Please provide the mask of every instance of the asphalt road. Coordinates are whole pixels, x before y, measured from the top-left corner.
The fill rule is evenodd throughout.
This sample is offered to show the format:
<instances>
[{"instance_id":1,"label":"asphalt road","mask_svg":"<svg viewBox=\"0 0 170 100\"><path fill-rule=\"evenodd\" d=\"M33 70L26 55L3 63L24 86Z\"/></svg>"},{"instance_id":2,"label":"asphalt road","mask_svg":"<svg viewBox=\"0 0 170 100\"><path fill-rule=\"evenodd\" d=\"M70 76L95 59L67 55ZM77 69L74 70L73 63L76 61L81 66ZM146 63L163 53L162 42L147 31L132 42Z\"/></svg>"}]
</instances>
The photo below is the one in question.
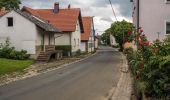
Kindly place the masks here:
<instances>
[{"instance_id":1,"label":"asphalt road","mask_svg":"<svg viewBox=\"0 0 170 100\"><path fill-rule=\"evenodd\" d=\"M111 88L116 86L120 77L120 67L122 64L122 60L121 56L118 52L113 50L113 49L104 47L100 50L99 51L96 55L89 58L83 61L70 65L67 66L60 69L56 70L43 74L34 77L19 81L11 83L7 85L3 86L0 87L0 100L103 100L108 94Z\"/></svg>"}]
</instances>

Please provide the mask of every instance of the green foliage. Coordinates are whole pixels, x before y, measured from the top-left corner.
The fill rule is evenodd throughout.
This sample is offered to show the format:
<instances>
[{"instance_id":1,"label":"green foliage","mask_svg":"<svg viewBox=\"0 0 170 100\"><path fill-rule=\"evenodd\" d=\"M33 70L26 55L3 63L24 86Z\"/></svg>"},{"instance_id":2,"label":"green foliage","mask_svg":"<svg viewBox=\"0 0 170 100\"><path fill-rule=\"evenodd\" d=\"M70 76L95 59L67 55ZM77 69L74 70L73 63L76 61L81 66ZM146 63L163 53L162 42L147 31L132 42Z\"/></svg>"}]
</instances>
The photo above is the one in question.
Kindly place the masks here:
<instances>
[{"instance_id":1,"label":"green foliage","mask_svg":"<svg viewBox=\"0 0 170 100\"><path fill-rule=\"evenodd\" d=\"M105 46L106 45L110 45L110 33L111 35L110 29L108 29L101 35L101 39Z\"/></svg>"},{"instance_id":2,"label":"green foliage","mask_svg":"<svg viewBox=\"0 0 170 100\"><path fill-rule=\"evenodd\" d=\"M110 31L115 38L116 41L119 45L121 50L123 50L123 46L122 46L125 41L127 41L128 36L127 38L127 36L129 31L132 31L133 27L134 26L130 23L124 20L122 21L114 22L111 26Z\"/></svg>"},{"instance_id":3,"label":"green foliage","mask_svg":"<svg viewBox=\"0 0 170 100\"><path fill-rule=\"evenodd\" d=\"M4 8L5 6L6 10L13 9L19 9L19 4L21 4L20 0L0 0L0 10L3 6Z\"/></svg>"},{"instance_id":4,"label":"green foliage","mask_svg":"<svg viewBox=\"0 0 170 100\"><path fill-rule=\"evenodd\" d=\"M24 50L18 51L16 51L14 47L10 47L10 43L8 37L5 43L6 44L1 44L0 49L0 58L5 58L19 60L24 60L29 58L30 56L30 55L26 53L28 52Z\"/></svg>"},{"instance_id":5,"label":"green foliage","mask_svg":"<svg viewBox=\"0 0 170 100\"><path fill-rule=\"evenodd\" d=\"M71 45L62 45L60 46L55 46L55 49L58 50L62 50L63 52L63 56L70 56L68 54L69 52L71 56L71 52L72 48Z\"/></svg>"}]
</instances>

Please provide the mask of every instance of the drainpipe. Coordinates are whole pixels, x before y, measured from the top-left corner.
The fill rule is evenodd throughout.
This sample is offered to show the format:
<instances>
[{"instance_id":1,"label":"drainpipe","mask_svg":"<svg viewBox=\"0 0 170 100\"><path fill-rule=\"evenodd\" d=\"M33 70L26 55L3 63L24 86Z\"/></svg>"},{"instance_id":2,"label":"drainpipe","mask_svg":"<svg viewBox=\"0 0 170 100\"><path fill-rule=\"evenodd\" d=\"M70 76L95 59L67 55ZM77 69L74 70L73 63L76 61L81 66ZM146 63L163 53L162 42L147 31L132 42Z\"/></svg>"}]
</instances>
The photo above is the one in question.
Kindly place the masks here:
<instances>
[{"instance_id":1,"label":"drainpipe","mask_svg":"<svg viewBox=\"0 0 170 100\"><path fill-rule=\"evenodd\" d=\"M140 2L141 1L137 0L137 30L140 26L139 27L140 23L139 20L140 16L139 18L140 14L139 12L140 10Z\"/></svg>"}]
</instances>

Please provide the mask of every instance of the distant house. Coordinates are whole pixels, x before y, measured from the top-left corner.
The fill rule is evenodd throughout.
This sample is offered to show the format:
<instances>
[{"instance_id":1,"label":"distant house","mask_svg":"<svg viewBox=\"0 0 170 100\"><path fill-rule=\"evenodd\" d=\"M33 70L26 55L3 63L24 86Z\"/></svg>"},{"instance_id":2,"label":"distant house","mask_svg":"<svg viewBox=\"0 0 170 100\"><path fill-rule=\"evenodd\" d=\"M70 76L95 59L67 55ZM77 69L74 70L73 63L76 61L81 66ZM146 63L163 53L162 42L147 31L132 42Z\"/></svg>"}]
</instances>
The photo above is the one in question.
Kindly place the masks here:
<instances>
[{"instance_id":1,"label":"distant house","mask_svg":"<svg viewBox=\"0 0 170 100\"><path fill-rule=\"evenodd\" d=\"M83 18L83 23L84 31L81 35L81 51L84 52L93 52L95 49L94 45L95 47L94 39L94 32L93 21L92 17L83 17L82 20Z\"/></svg>"},{"instance_id":2,"label":"distant house","mask_svg":"<svg viewBox=\"0 0 170 100\"><path fill-rule=\"evenodd\" d=\"M110 42L111 46L116 46L117 44L113 35L111 33L110 36Z\"/></svg>"},{"instance_id":3,"label":"distant house","mask_svg":"<svg viewBox=\"0 0 170 100\"><path fill-rule=\"evenodd\" d=\"M80 8L72 8L69 6L68 8L62 9L60 8L59 3L55 3L54 5L54 9L33 9L26 7L23 8L22 11L29 13L48 22L55 27L62 31L62 33L60 34L55 34L55 45L58 46L71 46L71 52L73 55L77 52L76 51L80 50L81 36L82 31L83 33L83 26L82 21L81 12Z\"/></svg>"},{"instance_id":4,"label":"distant house","mask_svg":"<svg viewBox=\"0 0 170 100\"><path fill-rule=\"evenodd\" d=\"M46 50L50 50L55 51L54 44L54 34L56 33L60 33L60 31L55 27L54 27L46 21L43 20L35 16L33 16L27 13L22 12L19 10L10 10L12 11L4 12L6 13L0 12L1 17L0 18L0 43L4 43L8 37L11 43L11 46L13 46L18 50L25 50L30 54L32 58L37 59L39 55L41 52L44 53L48 51Z\"/></svg>"},{"instance_id":5,"label":"distant house","mask_svg":"<svg viewBox=\"0 0 170 100\"><path fill-rule=\"evenodd\" d=\"M99 44L100 40L98 36L95 36L95 49L98 49L99 48Z\"/></svg>"},{"instance_id":6,"label":"distant house","mask_svg":"<svg viewBox=\"0 0 170 100\"><path fill-rule=\"evenodd\" d=\"M163 40L161 39L163 39L168 35L170 34L170 0L131 0L133 7L133 14L132 12L133 20L134 25L135 23L136 28L142 27L144 31L144 32L148 38L151 42L157 39Z\"/></svg>"}]
</instances>

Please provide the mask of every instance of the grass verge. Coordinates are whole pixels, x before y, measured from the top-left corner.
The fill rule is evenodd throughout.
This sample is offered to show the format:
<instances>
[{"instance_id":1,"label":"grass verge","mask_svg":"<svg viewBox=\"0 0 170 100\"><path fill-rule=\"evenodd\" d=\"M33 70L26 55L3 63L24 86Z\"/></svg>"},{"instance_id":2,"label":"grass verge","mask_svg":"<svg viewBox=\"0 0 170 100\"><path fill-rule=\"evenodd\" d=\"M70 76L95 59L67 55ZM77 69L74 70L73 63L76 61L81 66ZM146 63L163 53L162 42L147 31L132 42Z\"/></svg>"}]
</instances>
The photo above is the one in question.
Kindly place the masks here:
<instances>
[{"instance_id":1,"label":"grass verge","mask_svg":"<svg viewBox=\"0 0 170 100\"><path fill-rule=\"evenodd\" d=\"M13 72L22 71L26 68L32 64L33 64L34 61L32 60L14 60L8 59L0 58L0 75L9 74Z\"/></svg>"}]
</instances>

